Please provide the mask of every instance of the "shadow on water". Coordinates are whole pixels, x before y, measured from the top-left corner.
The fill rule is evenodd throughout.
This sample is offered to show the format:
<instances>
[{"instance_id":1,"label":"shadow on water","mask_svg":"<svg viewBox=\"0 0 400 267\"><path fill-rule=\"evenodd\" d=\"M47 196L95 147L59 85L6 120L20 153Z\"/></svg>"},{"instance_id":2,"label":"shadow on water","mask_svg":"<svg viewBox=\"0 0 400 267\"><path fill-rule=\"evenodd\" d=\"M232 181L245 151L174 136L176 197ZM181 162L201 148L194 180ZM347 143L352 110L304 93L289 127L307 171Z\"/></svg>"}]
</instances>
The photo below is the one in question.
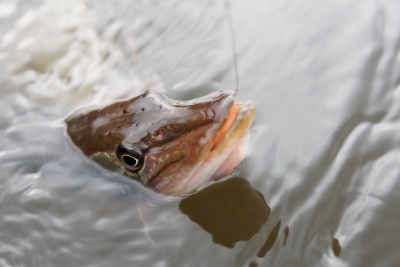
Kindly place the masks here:
<instances>
[{"instance_id":1,"label":"shadow on water","mask_svg":"<svg viewBox=\"0 0 400 267\"><path fill-rule=\"evenodd\" d=\"M240 177L235 177L224 181L215 183L197 193L182 200L179 205L180 211L201 227L207 232L211 234L213 242L229 248L233 248L236 242L249 240L255 235L265 231L265 227L271 213L271 209L267 204L262 193L252 188L248 181ZM251 249L255 252L258 258L264 258L267 254L274 246L282 231L282 246L286 246L287 241L289 234L289 228L287 225L281 232L281 220L276 221L272 220L268 224L274 224L263 241ZM340 251L339 247L334 241L333 248L335 255L339 255ZM258 266L256 261L252 261L249 266Z\"/></svg>"},{"instance_id":2,"label":"shadow on water","mask_svg":"<svg viewBox=\"0 0 400 267\"><path fill-rule=\"evenodd\" d=\"M260 258L265 257L265 256L270 249L272 248L276 241L277 240L281 224L281 221L279 220L275 227L272 230L269 234L269 235L266 241L260 250L256 256Z\"/></svg>"},{"instance_id":3,"label":"shadow on water","mask_svg":"<svg viewBox=\"0 0 400 267\"><path fill-rule=\"evenodd\" d=\"M216 183L204 189L197 193L182 200L179 206L182 213L188 216L191 220L199 225L213 237L213 242L231 248L239 241L246 241L258 233L262 225L266 223L271 211L262 194L252 188L247 180L239 177L235 177L222 182Z\"/></svg>"}]
</instances>

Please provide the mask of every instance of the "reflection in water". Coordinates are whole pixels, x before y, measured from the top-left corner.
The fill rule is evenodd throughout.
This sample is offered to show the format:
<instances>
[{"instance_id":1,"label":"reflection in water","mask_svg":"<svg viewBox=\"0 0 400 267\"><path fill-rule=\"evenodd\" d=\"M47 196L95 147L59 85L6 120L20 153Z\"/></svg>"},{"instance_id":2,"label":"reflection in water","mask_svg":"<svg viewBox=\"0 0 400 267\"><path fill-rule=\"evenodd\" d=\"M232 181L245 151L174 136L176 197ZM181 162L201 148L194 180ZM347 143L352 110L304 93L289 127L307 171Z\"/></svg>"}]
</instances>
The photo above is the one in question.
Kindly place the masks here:
<instances>
[{"instance_id":1,"label":"reflection in water","mask_svg":"<svg viewBox=\"0 0 400 267\"><path fill-rule=\"evenodd\" d=\"M333 242L332 243L332 248L335 256L338 257L340 256L341 252L341 247L339 242L338 239L334 238Z\"/></svg>"},{"instance_id":2,"label":"reflection in water","mask_svg":"<svg viewBox=\"0 0 400 267\"><path fill-rule=\"evenodd\" d=\"M278 236L279 231L281 223L281 220L279 220L277 224L271 231L265 243L256 256L261 258L265 256L268 251L272 248Z\"/></svg>"},{"instance_id":3,"label":"reflection in water","mask_svg":"<svg viewBox=\"0 0 400 267\"><path fill-rule=\"evenodd\" d=\"M284 239L283 246L285 246L287 242L287 239L289 235L289 227L287 226L284 230Z\"/></svg>"},{"instance_id":4,"label":"reflection in water","mask_svg":"<svg viewBox=\"0 0 400 267\"><path fill-rule=\"evenodd\" d=\"M261 193L253 189L246 179L235 177L222 182L216 183L185 199L180 202L180 208L181 212L188 216L191 220L199 225L213 236L213 242L227 247L232 248L236 242L248 240L258 232L263 224L267 221L270 213L270 209Z\"/></svg>"}]
</instances>

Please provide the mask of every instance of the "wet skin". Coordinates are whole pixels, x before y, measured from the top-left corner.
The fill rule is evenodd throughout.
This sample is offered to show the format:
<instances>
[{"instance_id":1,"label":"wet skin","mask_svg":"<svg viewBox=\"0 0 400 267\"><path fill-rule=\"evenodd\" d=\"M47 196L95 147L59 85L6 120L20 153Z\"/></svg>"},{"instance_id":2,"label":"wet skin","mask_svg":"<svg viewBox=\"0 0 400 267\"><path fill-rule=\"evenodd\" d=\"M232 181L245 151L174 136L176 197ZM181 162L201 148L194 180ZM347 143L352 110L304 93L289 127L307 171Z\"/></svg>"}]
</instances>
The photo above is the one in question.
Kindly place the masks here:
<instances>
[{"instance_id":1,"label":"wet skin","mask_svg":"<svg viewBox=\"0 0 400 267\"><path fill-rule=\"evenodd\" d=\"M92 111L83 115L73 116L67 119L67 131L72 141L83 153L108 170L116 172L138 181L160 193L168 195L182 195L194 192L211 179L215 179L228 173L243 159L248 141L248 130L255 116L255 108L253 102L234 103L234 93L230 91L221 91L199 98L187 101L174 101L158 91L147 91L141 95L132 99L112 104L102 109Z\"/></svg>"}]
</instances>

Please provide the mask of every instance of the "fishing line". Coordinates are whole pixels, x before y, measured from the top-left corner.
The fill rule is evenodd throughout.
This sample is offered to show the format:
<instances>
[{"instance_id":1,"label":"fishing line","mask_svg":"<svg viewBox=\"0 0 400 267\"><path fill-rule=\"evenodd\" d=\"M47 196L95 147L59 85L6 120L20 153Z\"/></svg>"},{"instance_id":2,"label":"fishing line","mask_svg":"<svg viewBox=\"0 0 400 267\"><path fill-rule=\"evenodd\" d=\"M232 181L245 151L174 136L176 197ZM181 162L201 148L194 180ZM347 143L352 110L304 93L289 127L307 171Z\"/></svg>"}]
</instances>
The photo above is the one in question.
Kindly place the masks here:
<instances>
[{"instance_id":1,"label":"fishing line","mask_svg":"<svg viewBox=\"0 0 400 267\"><path fill-rule=\"evenodd\" d=\"M237 93L239 88L239 80L238 63L237 59L236 42L236 37L234 28L230 2L230 0L226 0L225 3L225 9L226 15L228 22L228 27L230 32L232 51L232 59L234 67L235 72L236 82L235 97Z\"/></svg>"}]
</instances>

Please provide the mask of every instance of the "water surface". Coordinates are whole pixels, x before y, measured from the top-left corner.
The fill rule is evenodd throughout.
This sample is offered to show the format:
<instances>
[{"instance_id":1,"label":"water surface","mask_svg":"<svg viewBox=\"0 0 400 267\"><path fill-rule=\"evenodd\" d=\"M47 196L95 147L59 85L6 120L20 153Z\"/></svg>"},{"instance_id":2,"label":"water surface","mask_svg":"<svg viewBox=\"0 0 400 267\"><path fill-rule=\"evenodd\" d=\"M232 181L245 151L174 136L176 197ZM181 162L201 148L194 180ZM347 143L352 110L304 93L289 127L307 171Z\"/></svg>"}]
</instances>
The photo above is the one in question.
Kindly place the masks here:
<instances>
[{"instance_id":1,"label":"water surface","mask_svg":"<svg viewBox=\"0 0 400 267\"><path fill-rule=\"evenodd\" d=\"M240 79L238 101L253 99L258 111L252 130L249 155L230 179L223 180L188 198L163 198L135 183L108 172L86 158L71 143L65 134L64 117L77 110L89 109L139 94L147 89L162 90L175 99L189 99L219 90L235 88L230 35L223 1L0 1L0 216L0 266L360 266L397 266L400 261L398 250L400 237L400 95L398 91L400 79L400 1L232 1L232 14L236 37ZM215 205L200 198L205 196L215 201Z\"/></svg>"}]
</instances>

